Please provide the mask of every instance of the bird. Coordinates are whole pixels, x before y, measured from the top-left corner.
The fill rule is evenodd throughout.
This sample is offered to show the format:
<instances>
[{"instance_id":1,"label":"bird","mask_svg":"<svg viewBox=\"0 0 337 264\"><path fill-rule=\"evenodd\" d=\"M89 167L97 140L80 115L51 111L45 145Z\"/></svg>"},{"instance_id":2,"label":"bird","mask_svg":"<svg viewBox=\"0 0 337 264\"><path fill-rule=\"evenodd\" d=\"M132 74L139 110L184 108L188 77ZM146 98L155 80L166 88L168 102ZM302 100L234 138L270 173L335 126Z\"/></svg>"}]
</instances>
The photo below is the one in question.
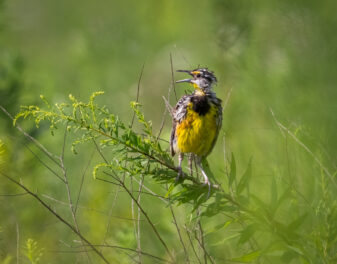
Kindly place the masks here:
<instances>
[{"instance_id":1,"label":"bird","mask_svg":"<svg viewBox=\"0 0 337 264\"><path fill-rule=\"evenodd\" d=\"M198 68L193 70L179 70L176 72L183 72L189 74L191 78L176 81L176 83L190 83L194 89L193 93L184 95L180 98L176 105L172 110L172 128L170 140L170 152L173 157L177 152L179 164L177 180L184 175L182 169L182 162L184 158L184 154L192 154L196 159L196 164L200 169L204 179L204 183L208 185L210 193L211 183L202 165L202 160L210 154L217 140L222 124L222 100L218 98L213 90L213 86L217 83L217 79L213 72L205 68Z\"/></svg>"}]
</instances>

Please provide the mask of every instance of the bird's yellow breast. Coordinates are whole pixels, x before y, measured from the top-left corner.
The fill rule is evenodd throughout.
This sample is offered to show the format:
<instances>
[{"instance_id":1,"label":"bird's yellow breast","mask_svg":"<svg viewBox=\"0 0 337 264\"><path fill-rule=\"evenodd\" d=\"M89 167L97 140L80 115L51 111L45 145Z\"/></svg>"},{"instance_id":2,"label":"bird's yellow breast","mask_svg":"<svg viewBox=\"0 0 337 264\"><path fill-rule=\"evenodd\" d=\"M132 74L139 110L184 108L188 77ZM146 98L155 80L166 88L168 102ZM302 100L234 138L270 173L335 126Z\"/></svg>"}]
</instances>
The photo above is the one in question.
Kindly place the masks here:
<instances>
[{"instance_id":1,"label":"bird's yellow breast","mask_svg":"<svg viewBox=\"0 0 337 264\"><path fill-rule=\"evenodd\" d=\"M192 109L193 105L190 103L188 103L186 118L180 123L176 126L177 144L180 152L185 153L193 153L199 156L207 155L212 147L213 143L217 133L217 108L212 104L209 110L205 115L200 115Z\"/></svg>"}]
</instances>

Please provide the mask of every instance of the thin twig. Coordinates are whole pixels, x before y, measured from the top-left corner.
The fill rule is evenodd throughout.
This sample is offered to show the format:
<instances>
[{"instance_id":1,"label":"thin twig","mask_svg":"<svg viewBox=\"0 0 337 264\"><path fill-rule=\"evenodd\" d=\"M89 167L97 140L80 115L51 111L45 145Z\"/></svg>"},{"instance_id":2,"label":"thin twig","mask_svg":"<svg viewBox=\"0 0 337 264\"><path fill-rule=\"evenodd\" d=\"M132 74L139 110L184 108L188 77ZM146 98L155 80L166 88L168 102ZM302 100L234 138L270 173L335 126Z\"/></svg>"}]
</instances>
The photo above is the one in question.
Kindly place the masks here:
<instances>
[{"instance_id":1,"label":"thin twig","mask_svg":"<svg viewBox=\"0 0 337 264\"><path fill-rule=\"evenodd\" d=\"M201 224L200 213L200 209L198 208L197 212L197 216L198 218L197 223L199 230L200 241L199 239L197 239L201 248L204 252L204 263L207 264L207 253L205 247L204 238L204 234L203 229Z\"/></svg>"},{"instance_id":2,"label":"thin twig","mask_svg":"<svg viewBox=\"0 0 337 264\"><path fill-rule=\"evenodd\" d=\"M150 257L164 262L171 263L173 262L170 261L157 256L141 251L140 252L142 255ZM133 252L137 252L137 250L125 247L116 246L112 245L96 245L94 246L99 246L113 248L124 250L132 251Z\"/></svg>"},{"instance_id":3,"label":"thin twig","mask_svg":"<svg viewBox=\"0 0 337 264\"><path fill-rule=\"evenodd\" d=\"M169 111L169 112L171 116L173 115L173 111L171 106L170 105L169 100L170 102L170 98L172 87L174 90L174 92L176 100L177 102L177 96L175 88L174 76L173 67L172 56L170 52L171 75L172 76L171 80L171 84L169 87L168 92L167 99L163 96L164 101L166 106L164 111L160 127L156 140L158 141L158 139L159 139L163 129L165 123L167 111Z\"/></svg>"},{"instance_id":4,"label":"thin twig","mask_svg":"<svg viewBox=\"0 0 337 264\"><path fill-rule=\"evenodd\" d=\"M109 215L108 215L106 231L104 237L104 241L105 243L109 232L110 227L111 219L113 216L112 217L112 212L117 200L118 195L120 188L120 186L117 186L117 189L116 189L114 198L109 210ZM134 218L129 219L133 221L134 221Z\"/></svg>"},{"instance_id":5,"label":"thin twig","mask_svg":"<svg viewBox=\"0 0 337 264\"><path fill-rule=\"evenodd\" d=\"M210 263L215 264L215 262L214 261L205 248L204 244L203 243L203 237L201 237L201 242L200 240L197 236L197 234L195 234L195 237L199 245L202 249L204 253L204 260L206 264L207 262L207 258L212 262Z\"/></svg>"},{"instance_id":6,"label":"thin twig","mask_svg":"<svg viewBox=\"0 0 337 264\"><path fill-rule=\"evenodd\" d=\"M140 208L138 207L137 224L137 249L139 256L139 262L142 263L141 254L141 248L140 231ZM137 201L140 205L141 193L142 195L142 189L144 181L144 175L141 175L141 178L139 186ZM148 165L146 166L149 166L149 162Z\"/></svg>"},{"instance_id":7,"label":"thin twig","mask_svg":"<svg viewBox=\"0 0 337 264\"><path fill-rule=\"evenodd\" d=\"M185 224L185 230L189 240L190 244L195 255L199 263L200 264L202 264L200 259L197 253L193 244L193 242L189 233L190 232L187 228Z\"/></svg>"},{"instance_id":8,"label":"thin twig","mask_svg":"<svg viewBox=\"0 0 337 264\"><path fill-rule=\"evenodd\" d=\"M108 163L108 161L103 154L98 145L94 139L91 140L93 141L96 148L96 149L100 155L104 160L107 165Z\"/></svg>"},{"instance_id":9,"label":"thin twig","mask_svg":"<svg viewBox=\"0 0 337 264\"><path fill-rule=\"evenodd\" d=\"M28 145L24 144L24 145L33 155L39 162L53 174L60 180L64 183L64 179L60 176L59 176L57 172L50 167L44 162L39 157Z\"/></svg>"},{"instance_id":10,"label":"thin twig","mask_svg":"<svg viewBox=\"0 0 337 264\"><path fill-rule=\"evenodd\" d=\"M117 185L118 187L116 191L116 195L115 196L111 208L110 206L108 221L106 229L106 232L104 238L104 243L106 240L106 238L108 234L108 232L110 228L111 214L112 216L112 210L117 199L117 197L119 192L119 188L122 186L120 184L103 179L102 179L98 177L96 179L101 181L111 183L109 184ZM103 154L95 140L93 139L94 144L96 148L96 149L100 155L103 160L108 164L108 162L104 155Z\"/></svg>"},{"instance_id":11,"label":"thin twig","mask_svg":"<svg viewBox=\"0 0 337 264\"><path fill-rule=\"evenodd\" d=\"M137 250L131 248L118 246L114 245L106 244L99 245L101 244L94 244L93 246L97 247L108 248L112 248L119 249L123 250L130 251L137 253ZM150 257L164 262L171 263L170 261L160 257L154 255L143 251L141 251L141 253L142 255ZM70 248L76 248L74 246Z\"/></svg>"},{"instance_id":12,"label":"thin twig","mask_svg":"<svg viewBox=\"0 0 337 264\"><path fill-rule=\"evenodd\" d=\"M140 229L140 218L141 212L139 206L138 208L137 217L137 221L135 230L136 232L137 246L137 250L140 252L141 250L141 245L140 234L141 236ZM144 182L144 176L142 173L139 185L137 200L138 204L140 204L141 195L142 193L142 189ZM142 260L141 255L142 254L138 253L138 258L140 263L142 263ZM149 159L146 166L146 170L150 169L149 168Z\"/></svg>"},{"instance_id":13,"label":"thin twig","mask_svg":"<svg viewBox=\"0 0 337 264\"><path fill-rule=\"evenodd\" d=\"M67 193L68 201L69 208L73 219L74 224L78 232L80 232L73 204L71 196L71 193L68 178L66 169L64 165L64 156L66 141L67 132L67 128L66 127L64 134L62 149L61 155L59 158L63 175ZM88 253L86 253L89 263L91 263L91 261L90 257ZM83 241L81 241L82 245L84 245Z\"/></svg>"},{"instance_id":14,"label":"thin twig","mask_svg":"<svg viewBox=\"0 0 337 264\"><path fill-rule=\"evenodd\" d=\"M85 175L93 158L94 154L94 150L93 150L86 166L83 173L82 174L80 186L76 201L75 205L74 214L76 215L77 210L79 201L80 200L80 196L81 194L84 181Z\"/></svg>"},{"instance_id":15,"label":"thin twig","mask_svg":"<svg viewBox=\"0 0 337 264\"><path fill-rule=\"evenodd\" d=\"M121 186L121 184L114 182L104 179L97 177L96 178L96 179L101 181L109 183L114 185L122 187ZM106 174L105 171L104 173Z\"/></svg>"},{"instance_id":16,"label":"thin twig","mask_svg":"<svg viewBox=\"0 0 337 264\"><path fill-rule=\"evenodd\" d=\"M169 101L169 96L167 100L165 97L166 96L162 96L163 99L165 104L165 109L163 114L163 118L161 124L159 132L157 137L159 138L160 135L164 125L166 113L167 111L169 112L171 117L173 117L173 108L170 104Z\"/></svg>"},{"instance_id":17,"label":"thin twig","mask_svg":"<svg viewBox=\"0 0 337 264\"><path fill-rule=\"evenodd\" d=\"M87 244L104 262L108 264L110 263L98 249L90 242L72 225L60 215L56 212L47 204L36 194L32 192L32 191L22 184L11 177L7 175L0 171L0 173L3 177L8 179L10 181L24 190L35 199L45 208L50 212L58 219L74 232L77 236Z\"/></svg>"},{"instance_id":18,"label":"thin twig","mask_svg":"<svg viewBox=\"0 0 337 264\"><path fill-rule=\"evenodd\" d=\"M124 251L123 253L127 256L135 263L140 264L140 262L136 260L134 256L130 253Z\"/></svg>"},{"instance_id":19,"label":"thin twig","mask_svg":"<svg viewBox=\"0 0 337 264\"><path fill-rule=\"evenodd\" d=\"M224 112L227 106L231 95L232 90L232 86L229 90L229 91L225 100L224 105L222 111L223 112Z\"/></svg>"},{"instance_id":20,"label":"thin twig","mask_svg":"<svg viewBox=\"0 0 337 264\"><path fill-rule=\"evenodd\" d=\"M140 229L139 221L134 221L134 228L135 238L137 241L137 248L140 252ZM138 104L139 100L140 85L142 77L145 64L145 62L142 67L140 75L138 80L137 91L136 101ZM135 218L134 207L134 201L135 200L131 199L131 206L132 218ZM133 176L131 176L130 179L130 190L133 195ZM136 113L137 112L133 112L132 122L131 123L130 128L131 130L133 126ZM141 258L141 254L138 254L139 258L139 262L142 263ZM138 209L138 213L137 220L139 216L139 207ZM125 176L125 171L123 176L124 178ZM125 166L127 162L128 161L125 161ZM140 198L140 193L138 195ZM138 222L138 226L137 224Z\"/></svg>"},{"instance_id":21,"label":"thin twig","mask_svg":"<svg viewBox=\"0 0 337 264\"><path fill-rule=\"evenodd\" d=\"M74 254L72 253L78 254L88 252L84 250L46 250L47 253L51 253L55 254L53 253L68 254Z\"/></svg>"},{"instance_id":22,"label":"thin twig","mask_svg":"<svg viewBox=\"0 0 337 264\"><path fill-rule=\"evenodd\" d=\"M171 72L172 82L172 86L174 91L176 102L178 99L176 92L175 85L174 76L173 63L172 59L172 55L170 52L170 60Z\"/></svg>"},{"instance_id":23,"label":"thin twig","mask_svg":"<svg viewBox=\"0 0 337 264\"><path fill-rule=\"evenodd\" d=\"M188 263L190 263L188 253L187 251L181 235L180 229L177 222L174 211L172 207L171 203L169 203L169 207L172 215L174 225L175 225L179 238L181 244L183 248L187 264Z\"/></svg>"},{"instance_id":24,"label":"thin twig","mask_svg":"<svg viewBox=\"0 0 337 264\"><path fill-rule=\"evenodd\" d=\"M102 215L109 216L110 218L114 218L123 220L134 221L135 219L118 216L114 215L110 215L110 214L102 210L100 210L93 208L82 206L78 206L78 208L90 211L95 212ZM41 196L47 199L55 202L63 206L69 206L67 202L65 202L55 199L55 198L45 194L42 194Z\"/></svg>"},{"instance_id":25,"label":"thin twig","mask_svg":"<svg viewBox=\"0 0 337 264\"><path fill-rule=\"evenodd\" d=\"M144 62L139 76L137 87L136 103L137 102L138 104L139 100L140 84L142 77L145 65L145 64ZM136 113L134 111L131 123L131 127L132 127L134 122L135 116Z\"/></svg>"},{"instance_id":26,"label":"thin twig","mask_svg":"<svg viewBox=\"0 0 337 264\"><path fill-rule=\"evenodd\" d=\"M66 137L67 133L67 129L65 129L64 137L63 139L62 152L60 157L59 158L63 175L67 193L68 200L68 204L72 215L75 226L78 228L77 223L76 217L74 213L74 210L72 201L71 197L70 188L68 180L67 173L66 169L64 165L64 156Z\"/></svg>"},{"instance_id":27,"label":"thin twig","mask_svg":"<svg viewBox=\"0 0 337 264\"><path fill-rule=\"evenodd\" d=\"M147 192L143 191L140 193L144 194L148 195L153 196L160 199L161 200L166 204L168 205L169 203L168 198L164 197L164 196L153 193L150 189L151 192ZM119 184L103 179L99 178L95 178L99 180L100 180L116 185L120 186ZM187 202L185 203L191 205L195 204L191 201ZM206 208L208 206L206 205L201 204L200 207L202 207ZM111 176L111 174L104 172L103 173L109 176ZM143 188L146 189L146 187L147 186L143 185ZM139 193L137 190L133 192L135 193ZM229 217L227 214L221 213L221 214L225 215ZM119 192L123 192L125 191L121 191ZM84 206L83 208L85 208ZM89 207L88 209L90 209Z\"/></svg>"},{"instance_id":28,"label":"thin twig","mask_svg":"<svg viewBox=\"0 0 337 264\"><path fill-rule=\"evenodd\" d=\"M60 167L60 165L57 161L56 157L50 152L39 142L33 137L24 131L21 127L21 126L16 123L15 127L22 133L23 133L25 137L32 141L36 146L46 154L48 158L52 160L54 163ZM0 108L13 122L14 120L14 119L12 115L1 105L0 104Z\"/></svg>"},{"instance_id":29,"label":"thin twig","mask_svg":"<svg viewBox=\"0 0 337 264\"><path fill-rule=\"evenodd\" d=\"M137 221L135 216L134 207L134 201L135 200L131 199L131 215L133 219L136 219L133 222L133 226L134 228L133 229L136 242L137 240L137 246L138 244L138 238L137 225ZM131 174L130 179L130 191L133 195L133 177ZM123 177L125 177L125 171L123 174ZM125 165L123 166L126 166L126 162L125 160Z\"/></svg>"},{"instance_id":30,"label":"thin twig","mask_svg":"<svg viewBox=\"0 0 337 264\"><path fill-rule=\"evenodd\" d=\"M131 210L132 218L135 219L133 222L135 240L137 241L137 248L140 243L138 239L137 225L137 221L135 217L134 206L134 201L135 200L131 199ZM133 195L133 177L131 174L130 179L130 191ZM142 256L138 255L139 256L139 260L141 263L141 257ZM123 174L123 179L125 176L125 171ZM126 166L127 161L125 161L125 165L123 166Z\"/></svg>"},{"instance_id":31,"label":"thin twig","mask_svg":"<svg viewBox=\"0 0 337 264\"><path fill-rule=\"evenodd\" d=\"M142 207L138 202L137 200L126 186L124 182L116 175L111 175L115 180L119 182L119 183L122 187L134 201L141 211L142 213L145 217L147 221L150 225L157 237L161 243L164 247L171 260L174 262L174 258L169 249L167 245L159 233L156 227L151 220L148 215ZM114 171L111 172L114 173Z\"/></svg>"},{"instance_id":32,"label":"thin twig","mask_svg":"<svg viewBox=\"0 0 337 264\"><path fill-rule=\"evenodd\" d=\"M23 193L11 194L0 194L0 197L11 197L22 196L28 194L27 192Z\"/></svg>"},{"instance_id":33,"label":"thin twig","mask_svg":"<svg viewBox=\"0 0 337 264\"><path fill-rule=\"evenodd\" d=\"M157 197L162 201L167 204L168 204L168 202L165 197L162 196L157 194L150 189L146 186L143 183L143 187L141 188L143 188L149 192L150 193L147 193L143 191L142 193L151 195ZM137 179L133 179L139 184L140 186L140 182Z\"/></svg>"}]
</instances>

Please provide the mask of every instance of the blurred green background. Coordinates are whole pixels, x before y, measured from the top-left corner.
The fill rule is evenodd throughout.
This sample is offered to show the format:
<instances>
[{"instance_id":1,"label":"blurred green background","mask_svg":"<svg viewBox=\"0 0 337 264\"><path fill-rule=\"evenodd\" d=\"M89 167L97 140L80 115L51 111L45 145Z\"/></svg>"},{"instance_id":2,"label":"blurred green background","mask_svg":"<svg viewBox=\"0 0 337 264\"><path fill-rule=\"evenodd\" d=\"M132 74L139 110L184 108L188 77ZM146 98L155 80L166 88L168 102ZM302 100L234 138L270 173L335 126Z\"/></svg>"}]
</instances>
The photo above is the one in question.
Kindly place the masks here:
<instances>
[{"instance_id":1,"label":"blurred green background","mask_svg":"<svg viewBox=\"0 0 337 264\"><path fill-rule=\"evenodd\" d=\"M218 78L217 95L224 100L231 94L224 114L222 131L215 149L208 159L220 182L224 181L224 160L234 152L239 176L243 174L251 157L253 161L252 191L263 200L271 199L271 186L277 185L279 195L290 186L304 196L306 201L293 199L280 213L279 220L287 222L308 211L309 215L301 228L302 234L314 234L324 223L317 217L320 206L336 209L336 188L311 156L289 136L283 135L275 123L270 111L303 142L331 173L335 176L337 157L337 33L336 1L295 0L277 1L220 0L204 1L132 1L101 1L1 0L0 15L0 103L12 114L18 113L20 105L41 104L39 95L43 94L53 103L66 101L70 93L85 101L92 92L102 90L106 95L99 101L127 122L132 116L128 103L136 98L138 80L143 64L145 64L140 89L140 98L146 118L152 120L155 131L159 130L165 106L161 96L166 95L171 84L170 53L174 69L193 69L199 65L213 70ZM23 252L25 239L32 238L46 248L42 263L75 263L76 255L51 252L60 249L74 237L57 221L27 196L17 197L0 197L0 240L0 260L16 253L16 222L19 226ZM7 148L2 157L1 169L12 175L19 175L35 190L62 200L65 196L64 189L60 187L24 145L28 143L12 127L11 122L4 114L0 114L0 138ZM89 167L80 204L103 211L104 215L80 209L80 227L93 241L101 241L105 235L107 215L114 197L114 189L92 179ZM149 212L162 229L169 242L179 251L169 211L158 199L156 204L147 196L143 202L152 206ZM134 247L133 224L129 221L113 218L108 236L111 241L126 246ZM82 147L77 156L67 152L67 162L73 175L71 181L75 194L78 189L80 176L84 169L83 161L88 162L93 149ZM57 154L61 152L62 131L51 138L47 125L38 130L30 123L24 123L25 128ZM225 259L239 256L245 249L229 241L213 247L222 237L209 238L212 255ZM113 211L114 216L131 217L131 203L122 192ZM164 253L154 237L145 234L148 227L144 224L143 242L145 250L160 255ZM177 212L180 222L189 221L189 208L178 207ZM17 191L7 182L1 179L0 192L9 193ZM291 263L278 255L269 257L269 263ZM171 121L167 118L162 137L168 140ZM207 220L205 230L221 222L221 217ZM188 87L180 85L175 87L179 98ZM55 208L68 215L67 208L54 203ZM127 263L120 255L116 256L116 263ZM303 263L297 258L290 258L293 263ZM175 79L185 77L175 72ZM337 219L329 217L328 222L333 223ZM172 93L171 104L177 103Z\"/></svg>"}]
</instances>

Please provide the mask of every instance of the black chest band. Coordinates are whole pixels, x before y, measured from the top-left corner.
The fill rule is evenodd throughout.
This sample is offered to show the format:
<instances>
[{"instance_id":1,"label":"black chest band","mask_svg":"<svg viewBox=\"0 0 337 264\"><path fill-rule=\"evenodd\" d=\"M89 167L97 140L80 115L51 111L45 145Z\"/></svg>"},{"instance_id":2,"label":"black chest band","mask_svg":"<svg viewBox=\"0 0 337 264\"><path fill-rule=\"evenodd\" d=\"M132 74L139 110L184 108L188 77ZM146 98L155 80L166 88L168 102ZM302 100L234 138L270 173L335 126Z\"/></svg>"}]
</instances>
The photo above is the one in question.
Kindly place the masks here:
<instances>
[{"instance_id":1,"label":"black chest band","mask_svg":"<svg viewBox=\"0 0 337 264\"><path fill-rule=\"evenodd\" d=\"M206 96L194 96L191 100L191 101L193 104L193 105L192 109L200 115L204 115L209 111L211 106L210 105L208 101Z\"/></svg>"}]
</instances>

